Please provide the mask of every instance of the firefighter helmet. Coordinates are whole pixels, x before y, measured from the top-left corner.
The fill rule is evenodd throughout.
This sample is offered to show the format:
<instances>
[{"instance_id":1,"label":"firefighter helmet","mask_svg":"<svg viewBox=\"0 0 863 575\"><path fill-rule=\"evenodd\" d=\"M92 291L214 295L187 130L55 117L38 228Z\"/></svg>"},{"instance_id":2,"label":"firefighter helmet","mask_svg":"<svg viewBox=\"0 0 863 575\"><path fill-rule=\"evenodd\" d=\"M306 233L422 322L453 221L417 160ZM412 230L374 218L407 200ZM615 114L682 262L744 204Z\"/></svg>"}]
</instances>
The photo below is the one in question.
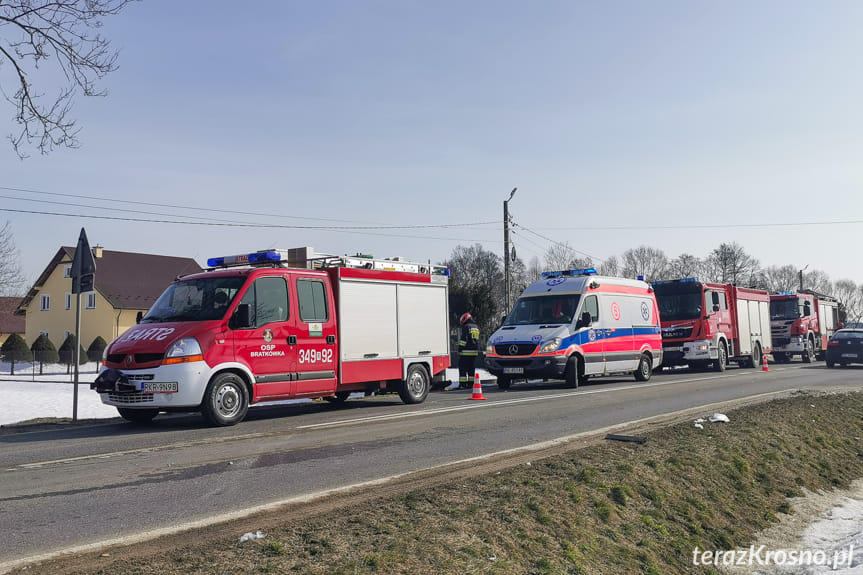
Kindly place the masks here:
<instances>
[{"instance_id":1,"label":"firefighter helmet","mask_svg":"<svg viewBox=\"0 0 863 575\"><path fill-rule=\"evenodd\" d=\"M461 323L459 324L463 324L472 319L472 317L470 313L464 313L460 318L459 322Z\"/></svg>"}]
</instances>

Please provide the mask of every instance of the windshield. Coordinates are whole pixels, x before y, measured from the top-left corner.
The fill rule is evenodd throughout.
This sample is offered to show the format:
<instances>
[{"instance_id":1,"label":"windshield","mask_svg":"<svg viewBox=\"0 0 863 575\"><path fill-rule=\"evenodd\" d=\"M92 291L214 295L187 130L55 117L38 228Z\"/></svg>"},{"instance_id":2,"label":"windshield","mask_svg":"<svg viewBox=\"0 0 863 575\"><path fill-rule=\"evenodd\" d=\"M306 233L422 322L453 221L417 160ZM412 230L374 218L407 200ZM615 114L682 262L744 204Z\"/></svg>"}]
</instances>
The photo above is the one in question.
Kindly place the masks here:
<instances>
[{"instance_id":1,"label":"windshield","mask_svg":"<svg viewBox=\"0 0 863 575\"><path fill-rule=\"evenodd\" d=\"M580 299L580 295L574 294L550 294L541 296L520 298L505 321L503 326L546 324L553 323L568 324L572 321Z\"/></svg>"},{"instance_id":2,"label":"windshield","mask_svg":"<svg viewBox=\"0 0 863 575\"><path fill-rule=\"evenodd\" d=\"M863 340L863 331L839 331L834 334L833 339L836 340Z\"/></svg>"},{"instance_id":3,"label":"windshield","mask_svg":"<svg viewBox=\"0 0 863 575\"><path fill-rule=\"evenodd\" d=\"M221 319L245 281L246 277L216 277L174 282L163 293L142 319L141 323L185 321L203 321Z\"/></svg>"},{"instance_id":4,"label":"windshield","mask_svg":"<svg viewBox=\"0 0 863 575\"><path fill-rule=\"evenodd\" d=\"M699 318L703 312L702 303L702 294L700 290L695 292L663 294L656 292L661 321L676 321Z\"/></svg>"},{"instance_id":5,"label":"windshield","mask_svg":"<svg viewBox=\"0 0 863 575\"><path fill-rule=\"evenodd\" d=\"M770 315L772 320L797 319L799 317L799 312L797 299L793 298L777 300L770 301Z\"/></svg>"}]
</instances>

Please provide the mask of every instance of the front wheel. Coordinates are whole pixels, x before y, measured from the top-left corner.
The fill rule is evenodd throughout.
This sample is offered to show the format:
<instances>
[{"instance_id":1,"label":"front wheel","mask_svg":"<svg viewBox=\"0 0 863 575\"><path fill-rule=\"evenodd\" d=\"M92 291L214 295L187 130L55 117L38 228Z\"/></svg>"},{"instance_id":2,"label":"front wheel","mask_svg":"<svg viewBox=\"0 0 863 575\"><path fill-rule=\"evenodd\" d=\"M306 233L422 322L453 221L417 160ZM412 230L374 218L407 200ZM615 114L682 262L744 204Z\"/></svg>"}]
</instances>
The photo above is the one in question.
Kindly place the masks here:
<instances>
[{"instance_id":1,"label":"front wheel","mask_svg":"<svg viewBox=\"0 0 863 575\"><path fill-rule=\"evenodd\" d=\"M724 343L720 343L718 351L718 356L716 360L714 360L713 365L714 370L718 372L725 372L727 365L727 351Z\"/></svg>"},{"instance_id":2,"label":"front wheel","mask_svg":"<svg viewBox=\"0 0 863 575\"><path fill-rule=\"evenodd\" d=\"M652 374L652 362L650 356L646 353L641 355L637 368L634 373L634 378L638 381L644 382L649 380Z\"/></svg>"},{"instance_id":3,"label":"front wheel","mask_svg":"<svg viewBox=\"0 0 863 575\"><path fill-rule=\"evenodd\" d=\"M577 389L579 385L584 379L584 364L582 360L574 355L569 357L566 365L564 374L565 384L567 388Z\"/></svg>"},{"instance_id":4,"label":"front wheel","mask_svg":"<svg viewBox=\"0 0 863 575\"><path fill-rule=\"evenodd\" d=\"M802 354L802 361L805 363L812 363L814 358L814 345L811 339L807 339L804 346L804 350Z\"/></svg>"},{"instance_id":5,"label":"front wheel","mask_svg":"<svg viewBox=\"0 0 863 575\"><path fill-rule=\"evenodd\" d=\"M402 383L399 388L399 396L405 404L415 404L423 402L429 393L430 387L430 378L424 366L420 365L411 365L408 370L406 379Z\"/></svg>"},{"instance_id":6,"label":"front wheel","mask_svg":"<svg viewBox=\"0 0 863 575\"><path fill-rule=\"evenodd\" d=\"M206 420L215 426L232 426L243 420L247 413L249 407L247 390L244 382L238 375L231 373L222 373L213 379L206 390L201 410Z\"/></svg>"},{"instance_id":7,"label":"front wheel","mask_svg":"<svg viewBox=\"0 0 863 575\"><path fill-rule=\"evenodd\" d=\"M149 423L154 419L159 412L159 409L138 409L118 407L117 409L121 417L122 417L128 421L134 423L142 424Z\"/></svg>"}]
</instances>

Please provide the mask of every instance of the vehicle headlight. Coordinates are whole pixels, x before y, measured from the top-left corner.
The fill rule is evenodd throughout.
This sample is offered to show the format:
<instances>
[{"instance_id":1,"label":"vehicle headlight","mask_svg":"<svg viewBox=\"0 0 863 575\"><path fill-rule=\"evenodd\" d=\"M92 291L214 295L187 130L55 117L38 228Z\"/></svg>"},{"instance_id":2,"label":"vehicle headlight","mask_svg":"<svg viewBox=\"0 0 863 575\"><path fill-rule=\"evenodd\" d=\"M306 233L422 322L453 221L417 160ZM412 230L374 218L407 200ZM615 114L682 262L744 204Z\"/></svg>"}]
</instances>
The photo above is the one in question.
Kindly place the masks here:
<instances>
[{"instance_id":1,"label":"vehicle headlight","mask_svg":"<svg viewBox=\"0 0 863 575\"><path fill-rule=\"evenodd\" d=\"M494 352L494 348L493 345L489 344L487 344L486 349L486 354L491 354Z\"/></svg>"},{"instance_id":2,"label":"vehicle headlight","mask_svg":"<svg viewBox=\"0 0 863 575\"><path fill-rule=\"evenodd\" d=\"M173 364L197 361L202 361L203 357L201 349L197 340L193 338L180 338L171 345L166 352L163 360L163 364Z\"/></svg>"},{"instance_id":3,"label":"vehicle headlight","mask_svg":"<svg viewBox=\"0 0 863 575\"><path fill-rule=\"evenodd\" d=\"M546 343L540 348L540 353L548 353L553 352L558 350L562 342L562 338L554 338Z\"/></svg>"}]
</instances>

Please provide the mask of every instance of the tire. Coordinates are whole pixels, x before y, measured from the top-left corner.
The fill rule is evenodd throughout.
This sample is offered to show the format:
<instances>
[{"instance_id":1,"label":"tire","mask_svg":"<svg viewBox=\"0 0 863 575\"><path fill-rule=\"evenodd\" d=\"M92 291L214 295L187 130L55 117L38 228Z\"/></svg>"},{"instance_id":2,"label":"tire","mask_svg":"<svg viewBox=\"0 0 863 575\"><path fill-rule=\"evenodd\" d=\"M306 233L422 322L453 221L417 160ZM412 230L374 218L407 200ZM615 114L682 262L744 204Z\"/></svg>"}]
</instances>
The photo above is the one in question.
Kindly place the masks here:
<instances>
[{"instance_id":1,"label":"tire","mask_svg":"<svg viewBox=\"0 0 863 575\"><path fill-rule=\"evenodd\" d=\"M812 339L808 338L806 341L804 350L801 356L803 363L812 363L814 356L814 345Z\"/></svg>"},{"instance_id":2,"label":"tire","mask_svg":"<svg viewBox=\"0 0 863 575\"><path fill-rule=\"evenodd\" d=\"M649 355L643 352L639 360L638 366L634 373L635 380L638 381L645 382L649 380L652 374L652 361Z\"/></svg>"},{"instance_id":3,"label":"tire","mask_svg":"<svg viewBox=\"0 0 863 575\"><path fill-rule=\"evenodd\" d=\"M497 379L497 385L500 390L508 390L511 386L512 382L512 378L503 376L499 376Z\"/></svg>"},{"instance_id":4,"label":"tire","mask_svg":"<svg viewBox=\"0 0 863 575\"><path fill-rule=\"evenodd\" d=\"M572 355L568 359L564 373L565 387L575 389L577 389L580 383L584 381L584 363L578 356Z\"/></svg>"},{"instance_id":5,"label":"tire","mask_svg":"<svg viewBox=\"0 0 863 575\"><path fill-rule=\"evenodd\" d=\"M350 391L338 391L332 396L324 397L324 400L334 404L344 404L349 397L351 393Z\"/></svg>"},{"instance_id":6,"label":"tire","mask_svg":"<svg viewBox=\"0 0 863 575\"><path fill-rule=\"evenodd\" d=\"M727 367L727 350L724 342L721 342L719 346L717 359L713 361L713 367L714 371L720 372L724 372Z\"/></svg>"},{"instance_id":7,"label":"tire","mask_svg":"<svg viewBox=\"0 0 863 575\"><path fill-rule=\"evenodd\" d=\"M415 364L409 367L406 378L399 387L399 396L405 404L415 404L422 403L426 398L430 389L430 379L425 367L419 364Z\"/></svg>"},{"instance_id":8,"label":"tire","mask_svg":"<svg viewBox=\"0 0 863 575\"><path fill-rule=\"evenodd\" d=\"M747 361L747 367L754 368L759 367L762 363L762 352L760 344L756 344L753 348L752 355Z\"/></svg>"},{"instance_id":9,"label":"tire","mask_svg":"<svg viewBox=\"0 0 863 575\"><path fill-rule=\"evenodd\" d=\"M121 417L132 423L143 424L150 423L160 411L157 409L138 409L119 407L117 409Z\"/></svg>"},{"instance_id":10,"label":"tire","mask_svg":"<svg viewBox=\"0 0 863 575\"><path fill-rule=\"evenodd\" d=\"M201 408L202 414L209 423L215 426L232 426L243 420L247 413L249 405L248 394L245 383L239 376L233 373L223 373L216 376L208 385Z\"/></svg>"}]
</instances>

